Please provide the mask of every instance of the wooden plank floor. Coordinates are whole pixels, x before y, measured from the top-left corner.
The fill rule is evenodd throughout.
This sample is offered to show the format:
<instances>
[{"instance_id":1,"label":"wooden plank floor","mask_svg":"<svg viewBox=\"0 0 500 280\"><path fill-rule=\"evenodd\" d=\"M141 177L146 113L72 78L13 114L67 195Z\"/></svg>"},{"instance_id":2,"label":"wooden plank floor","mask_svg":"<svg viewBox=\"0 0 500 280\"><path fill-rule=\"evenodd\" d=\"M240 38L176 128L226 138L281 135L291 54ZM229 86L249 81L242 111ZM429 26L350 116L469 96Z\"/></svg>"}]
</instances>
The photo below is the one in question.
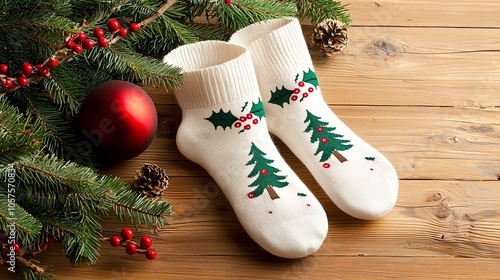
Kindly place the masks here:
<instances>
[{"instance_id":1,"label":"wooden plank floor","mask_svg":"<svg viewBox=\"0 0 500 280\"><path fill-rule=\"evenodd\" d=\"M131 182L135 171L144 161L159 164L171 176L170 187L164 197L172 202L176 213L172 225L153 236L159 256L156 261L147 261L140 256L126 256L121 250L104 245L98 264L93 266L71 267L61 255L61 248L56 245L41 257L41 262L52 265L58 279L220 279L470 279L500 279L500 3L496 0L414 1L392 0L351 0L349 8L355 21L350 30L350 43L343 53L325 60L316 50L311 52L325 98L335 113L359 135L387 156L394 165L400 177L400 192L396 208L385 218L375 221L362 221L347 216L334 206L304 167L280 141L276 141L285 158L323 204L329 218L330 230L322 248L310 257L296 260L285 260L269 255L250 239L239 224L227 200L204 170L181 155L175 147L175 133L181 119L180 110L172 94L159 89L147 88L156 103L160 116L158 136L148 150L138 157L108 169L105 173L118 175ZM116 234L123 226L111 219L104 235ZM310 26L303 26L306 36L311 32Z\"/></svg>"}]
</instances>

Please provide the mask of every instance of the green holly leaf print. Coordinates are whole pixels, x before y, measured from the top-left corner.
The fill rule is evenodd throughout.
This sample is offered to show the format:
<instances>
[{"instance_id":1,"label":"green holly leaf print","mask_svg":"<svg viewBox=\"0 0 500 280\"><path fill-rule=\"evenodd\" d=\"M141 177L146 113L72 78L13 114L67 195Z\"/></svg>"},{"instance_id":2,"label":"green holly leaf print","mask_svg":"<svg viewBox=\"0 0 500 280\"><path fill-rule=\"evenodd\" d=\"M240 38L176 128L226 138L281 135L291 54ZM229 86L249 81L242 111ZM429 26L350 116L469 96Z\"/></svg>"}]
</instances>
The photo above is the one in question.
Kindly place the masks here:
<instances>
[{"instance_id":1,"label":"green holly leaf print","mask_svg":"<svg viewBox=\"0 0 500 280\"><path fill-rule=\"evenodd\" d=\"M283 86L279 90L277 86L275 91L271 91L271 97L269 101L269 103L275 104L281 106L282 108L284 107L284 103L286 103L290 104L290 98L293 93L293 91L288 89Z\"/></svg>"},{"instance_id":2,"label":"green holly leaf print","mask_svg":"<svg viewBox=\"0 0 500 280\"><path fill-rule=\"evenodd\" d=\"M215 111L212 111L212 115L208 118L204 119L210 121L214 126L216 130L220 125L225 131L225 128L229 127L230 129L232 126L238 119L235 115L233 115L231 111L225 112L221 109L220 110L217 114Z\"/></svg>"},{"instance_id":3,"label":"green holly leaf print","mask_svg":"<svg viewBox=\"0 0 500 280\"><path fill-rule=\"evenodd\" d=\"M308 72L303 71L303 80L301 81L308 83L312 85L317 89L318 85L319 85L317 77L315 73L315 72L310 69L309 68Z\"/></svg>"},{"instance_id":4,"label":"green holly leaf print","mask_svg":"<svg viewBox=\"0 0 500 280\"><path fill-rule=\"evenodd\" d=\"M252 106L250 112L251 113L258 117L261 121L265 114L263 104L260 98L259 99L257 103L253 103L252 101Z\"/></svg>"}]
</instances>

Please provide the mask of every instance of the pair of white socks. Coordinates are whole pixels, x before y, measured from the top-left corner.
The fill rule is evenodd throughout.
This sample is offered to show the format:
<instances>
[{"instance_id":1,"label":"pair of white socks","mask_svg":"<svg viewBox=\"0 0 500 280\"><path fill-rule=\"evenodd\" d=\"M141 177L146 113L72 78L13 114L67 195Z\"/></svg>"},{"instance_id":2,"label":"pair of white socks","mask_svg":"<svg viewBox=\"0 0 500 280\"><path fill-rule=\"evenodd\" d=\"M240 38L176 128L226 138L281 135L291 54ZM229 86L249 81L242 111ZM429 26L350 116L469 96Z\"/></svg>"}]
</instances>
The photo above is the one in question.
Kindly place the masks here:
<instances>
[{"instance_id":1,"label":"pair of white socks","mask_svg":"<svg viewBox=\"0 0 500 280\"><path fill-rule=\"evenodd\" d=\"M272 254L287 258L299 258L314 253L323 243L328 231L327 217L320 203L282 158L272 141L269 132L279 137L304 164L330 198L341 210L357 218L370 220L379 218L390 212L396 202L398 190L398 179L394 168L384 156L353 133L330 109L323 99L319 84L298 20L294 18L283 18L253 24L233 34L230 42L206 41L179 47L165 56L164 62L183 68L183 86L174 92L182 111L182 121L177 133L177 147L183 155L205 168L214 179L229 201L243 227L258 244Z\"/></svg>"}]
</instances>

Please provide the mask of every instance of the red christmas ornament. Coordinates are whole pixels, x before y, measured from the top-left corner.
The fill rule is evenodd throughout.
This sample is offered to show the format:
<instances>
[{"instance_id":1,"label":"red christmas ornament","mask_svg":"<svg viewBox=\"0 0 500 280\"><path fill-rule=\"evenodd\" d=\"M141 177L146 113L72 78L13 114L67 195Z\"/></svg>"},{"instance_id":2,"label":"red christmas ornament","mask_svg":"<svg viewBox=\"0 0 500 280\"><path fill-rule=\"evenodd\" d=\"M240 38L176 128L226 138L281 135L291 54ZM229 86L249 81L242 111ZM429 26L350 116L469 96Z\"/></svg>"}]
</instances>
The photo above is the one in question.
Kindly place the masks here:
<instances>
[{"instance_id":1,"label":"red christmas ornament","mask_svg":"<svg viewBox=\"0 0 500 280\"><path fill-rule=\"evenodd\" d=\"M93 33L95 37L99 38L104 36L105 34L104 30L100 28L96 28Z\"/></svg>"},{"instance_id":2,"label":"red christmas ornament","mask_svg":"<svg viewBox=\"0 0 500 280\"><path fill-rule=\"evenodd\" d=\"M93 89L82 103L78 118L83 133L98 150L105 160L110 161L116 161L133 158L143 152L151 143L156 133L157 125L157 114L154 103L146 92L141 88L133 83L122 81L111 81L102 84Z\"/></svg>"},{"instance_id":3,"label":"red christmas ornament","mask_svg":"<svg viewBox=\"0 0 500 280\"><path fill-rule=\"evenodd\" d=\"M5 74L8 70L8 65L4 64L0 64L0 74Z\"/></svg>"},{"instance_id":4,"label":"red christmas ornament","mask_svg":"<svg viewBox=\"0 0 500 280\"><path fill-rule=\"evenodd\" d=\"M108 29L112 32L114 32L120 29L120 25L119 21L115 19L111 19L107 24Z\"/></svg>"},{"instance_id":5,"label":"red christmas ornament","mask_svg":"<svg viewBox=\"0 0 500 280\"><path fill-rule=\"evenodd\" d=\"M108 41L105 37L101 37L96 41L98 41L98 45L101 47L106 47L108 45Z\"/></svg>"},{"instance_id":6,"label":"red christmas ornament","mask_svg":"<svg viewBox=\"0 0 500 280\"><path fill-rule=\"evenodd\" d=\"M93 40L87 39L84 42L83 40L83 45L82 43L84 49L92 49L94 47L95 43Z\"/></svg>"},{"instance_id":7,"label":"red christmas ornament","mask_svg":"<svg viewBox=\"0 0 500 280\"><path fill-rule=\"evenodd\" d=\"M140 27L141 26L137 23L134 22L130 24L129 28L131 32L135 32L139 31Z\"/></svg>"},{"instance_id":8,"label":"red christmas ornament","mask_svg":"<svg viewBox=\"0 0 500 280\"><path fill-rule=\"evenodd\" d=\"M118 34L122 37L126 37L128 34L128 29L124 28L120 28L118 32Z\"/></svg>"},{"instance_id":9,"label":"red christmas ornament","mask_svg":"<svg viewBox=\"0 0 500 280\"><path fill-rule=\"evenodd\" d=\"M54 58L50 60L46 63L47 68L48 67L49 68L53 68L58 66L59 62L57 58Z\"/></svg>"}]
</instances>

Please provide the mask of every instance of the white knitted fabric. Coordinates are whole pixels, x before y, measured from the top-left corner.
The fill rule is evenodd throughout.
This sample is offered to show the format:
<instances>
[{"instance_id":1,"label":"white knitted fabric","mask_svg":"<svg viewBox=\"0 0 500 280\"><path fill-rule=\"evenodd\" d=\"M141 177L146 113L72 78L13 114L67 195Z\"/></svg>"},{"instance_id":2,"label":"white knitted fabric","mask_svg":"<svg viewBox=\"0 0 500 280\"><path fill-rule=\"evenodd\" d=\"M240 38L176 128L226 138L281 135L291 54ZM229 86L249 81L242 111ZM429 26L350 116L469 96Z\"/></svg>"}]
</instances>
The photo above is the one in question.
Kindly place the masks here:
<instances>
[{"instance_id":1,"label":"white knitted fabric","mask_svg":"<svg viewBox=\"0 0 500 280\"><path fill-rule=\"evenodd\" d=\"M309 53L298 20L294 18L283 18L254 24L235 33L229 42L245 46L250 50L255 68L270 131L281 139L307 167L317 181L335 204L346 213L361 219L377 219L389 213L396 203L398 191L398 180L396 172L388 160L379 152L361 139L344 124L330 109L324 101Z\"/></svg>"},{"instance_id":2,"label":"white knitted fabric","mask_svg":"<svg viewBox=\"0 0 500 280\"><path fill-rule=\"evenodd\" d=\"M239 220L246 231L259 245L272 254L287 258L300 258L313 253L320 247L326 236L328 229L326 214L318 201L285 162L274 145L268 132L266 119L250 54L246 48L224 42L214 41L207 41L179 47L164 57L164 62L183 68L183 86L174 92L182 111L182 119L176 138L178 148L183 155L206 169L216 182L231 204Z\"/></svg>"}]
</instances>

